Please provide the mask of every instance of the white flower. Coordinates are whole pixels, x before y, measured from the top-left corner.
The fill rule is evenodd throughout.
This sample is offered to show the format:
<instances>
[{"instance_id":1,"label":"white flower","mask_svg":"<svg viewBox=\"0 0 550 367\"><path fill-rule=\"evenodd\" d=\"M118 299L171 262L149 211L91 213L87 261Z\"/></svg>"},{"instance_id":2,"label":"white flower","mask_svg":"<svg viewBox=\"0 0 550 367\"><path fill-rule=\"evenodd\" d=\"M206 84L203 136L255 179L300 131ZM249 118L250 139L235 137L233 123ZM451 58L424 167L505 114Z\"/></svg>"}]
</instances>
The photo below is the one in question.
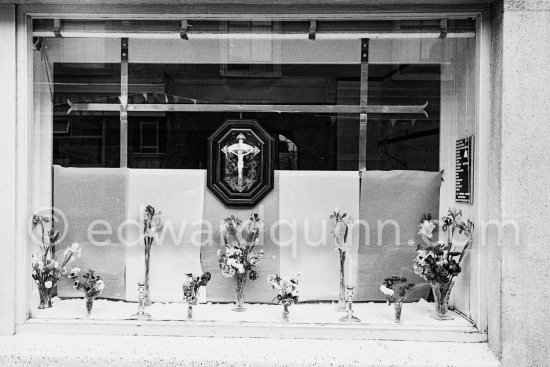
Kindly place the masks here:
<instances>
[{"instance_id":1,"label":"white flower","mask_svg":"<svg viewBox=\"0 0 550 367\"><path fill-rule=\"evenodd\" d=\"M233 258L228 258L227 261L227 265L230 266L234 266L235 263L236 265L236 260Z\"/></svg>"},{"instance_id":2,"label":"white flower","mask_svg":"<svg viewBox=\"0 0 550 367\"><path fill-rule=\"evenodd\" d=\"M75 275L79 273L82 270L78 267L75 267L71 269L71 273L75 274Z\"/></svg>"},{"instance_id":3,"label":"white flower","mask_svg":"<svg viewBox=\"0 0 550 367\"><path fill-rule=\"evenodd\" d=\"M238 263L232 266L235 267L238 271L240 273L244 273L245 271L243 264L240 264Z\"/></svg>"},{"instance_id":4,"label":"white flower","mask_svg":"<svg viewBox=\"0 0 550 367\"><path fill-rule=\"evenodd\" d=\"M218 249L217 252L217 256L220 257L221 257L221 252L222 254L221 249Z\"/></svg>"},{"instance_id":5,"label":"white flower","mask_svg":"<svg viewBox=\"0 0 550 367\"><path fill-rule=\"evenodd\" d=\"M81 255L82 250L78 242L74 242L66 248L63 253L65 256L69 254L69 253L78 254L78 257L82 256Z\"/></svg>"},{"instance_id":6,"label":"white flower","mask_svg":"<svg viewBox=\"0 0 550 367\"><path fill-rule=\"evenodd\" d=\"M418 250L417 252L417 256L420 260L421 259L425 258L428 254L426 250Z\"/></svg>"},{"instance_id":7,"label":"white flower","mask_svg":"<svg viewBox=\"0 0 550 367\"><path fill-rule=\"evenodd\" d=\"M335 215L336 214L339 214L340 210L339 206L338 208L337 206L334 210Z\"/></svg>"},{"instance_id":8,"label":"white flower","mask_svg":"<svg viewBox=\"0 0 550 367\"><path fill-rule=\"evenodd\" d=\"M269 274L267 278L267 282L270 284L274 283L276 279L276 275L274 274Z\"/></svg>"},{"instance_id":9,"label":"white flower","mask_svg":"<svg viewBox=\"0 0 550 367\"><path fill-rule=\"evenodd\" d=\"M51 281L46 281L44 284L45 288L49 289L52 288L53 285Z\"/></svg>"},{"instance_id":10,"label":"white flower","mask_svg":"<svg viewBox=\"0 0 550 367\"><path fill-rule=\"evenodd\" d=\"M424 220L420 226L420 229L418 233L419 234L425 235L426 237L431 238L433 237L432 233L435 227L435 225L430 221Z\"/></svg>"},{"instance_id":11,"label":"white flower","mask_svg":"<svg viewBox=\"0 0 550 367\"><path fill-rule=\"evenodd\" d=\"M393 297L394 296L394 292L393 290L388 288L384 285L381 285L380 288L381 291L387 296Z\"/></svg>"},{"instance_id":12,"label":"white flower","mask_svg":"<svg viewBox=\"0 0 550 367\"><path fill-rule=\"evenodd\" d=\"M54 260L52 263L55 270L56 269L59 267L59 263L58 262Z\"/></svg>"},{"instance_id":13,"label":"white flower","mask_svg":"<svg viewBox=\"0 0 550 367\"><path fill-rule=\"evenodd\" d=\"M43 261L39 260L37 260L36 263L38 267L39 270L43 270L44 269L44 265Z\"/></svg>"},{"instance_id":14,"label":"white flower","mask_svg":"<svg viewBox=\"0 0 550 367\"><path fill-rule=\"evenodd\" d=\"M105 286L104 282L102 280L98 280L96 284L96 289L100 292L102 292Z\"/></svg>"},{"instance_id":15,"label":"white flower","mask_svg":"<svg viewBox=\"0 0 550 367\"><path fill-rule=\"evenodd\" d=\"M441 260L440 260L436 262L436 264L438 267L442 267L446 265L447 265L448 261L445 259Z\"/></svg>"}]
</instances>

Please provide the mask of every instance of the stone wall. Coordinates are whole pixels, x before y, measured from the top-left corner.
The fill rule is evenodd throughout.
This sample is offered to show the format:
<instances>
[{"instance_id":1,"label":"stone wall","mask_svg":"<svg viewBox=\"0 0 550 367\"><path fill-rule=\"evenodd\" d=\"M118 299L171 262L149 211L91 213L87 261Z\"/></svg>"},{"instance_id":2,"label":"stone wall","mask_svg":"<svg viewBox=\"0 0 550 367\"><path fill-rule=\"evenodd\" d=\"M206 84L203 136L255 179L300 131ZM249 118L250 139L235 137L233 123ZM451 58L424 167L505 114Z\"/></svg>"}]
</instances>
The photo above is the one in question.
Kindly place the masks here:
<instances>
[{"instance_id":1,"label":"stone wall","mask_svg":"<svg viewBox=\"0 0 550 367\"><path fill-rule=\"evenodd\" d=\"M500 262L492 260L490 273L500 274L500 296L491 301L489 309L490 320L489 339L492 348L502 359L503 366L548 365L550 330L549 323L545 316L550 295L550 281L549 272L550 256L547 241L550 218L550 186L546 183L550 177L550 102L550 72L548 66L550 55L549 37L550 29L550 1L518 1L507 0L497 5L493 29L494 46L493 56L493 113L492 126L494 173L495 195L492 199L493 219L516 222L519 229L519 242L510 226L503 231L499 242L493 237L490 246L500 245L500 249L495 249L494 256L500 254Z\"/></svg>"}]
</instances>

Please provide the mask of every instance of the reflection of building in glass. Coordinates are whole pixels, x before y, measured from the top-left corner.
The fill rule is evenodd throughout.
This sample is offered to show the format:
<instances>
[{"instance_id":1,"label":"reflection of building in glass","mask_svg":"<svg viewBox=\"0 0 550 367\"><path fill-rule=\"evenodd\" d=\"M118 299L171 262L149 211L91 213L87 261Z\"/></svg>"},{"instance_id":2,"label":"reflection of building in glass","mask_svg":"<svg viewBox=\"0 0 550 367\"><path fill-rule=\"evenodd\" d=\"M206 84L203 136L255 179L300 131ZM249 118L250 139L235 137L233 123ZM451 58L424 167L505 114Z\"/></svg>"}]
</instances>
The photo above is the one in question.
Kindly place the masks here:
<instances>
[{"instance_id":1,"label":"reflection of building in glass","mask_svg":"<svg viewBox=\"0 0 550 367\"><path fill-rule=\"evenodd\" d=\"M278 155L279 163L278 170L296 170L298 165L298 149L295 143L283 135L279 133L278 146Z\"/></svg>"}]
</instances>

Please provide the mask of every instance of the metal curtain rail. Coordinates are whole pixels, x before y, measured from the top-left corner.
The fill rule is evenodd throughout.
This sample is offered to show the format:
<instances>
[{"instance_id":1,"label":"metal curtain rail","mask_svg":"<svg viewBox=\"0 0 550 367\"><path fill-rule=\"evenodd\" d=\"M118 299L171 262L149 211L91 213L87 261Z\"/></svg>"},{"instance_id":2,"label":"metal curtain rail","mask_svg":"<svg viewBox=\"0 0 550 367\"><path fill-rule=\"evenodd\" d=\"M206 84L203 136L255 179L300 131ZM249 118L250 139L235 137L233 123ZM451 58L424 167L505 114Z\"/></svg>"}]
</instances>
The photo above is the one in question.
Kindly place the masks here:
<instances>
[{"instance_id":1,"label":"metal curtain rail","mask_svg":"<svg viewBox=\"0 0 550 367\"><path fill-rule=\"evenodd\" d=\"M126 108L126 112L259 112L282 113L340 113L344 114L371 113L399 113L422 114L428 117L426 110L428 102L423 105L409 106L389 105L385 106L371 105L366 106L352 105L264 105L242 104L128 104ZM68 113L76 112L95 111L120 111L120 104L106 103L74 103L67 101L70 107Z\"/></svg>"},{"instance_id":2,"label":"metal curtain rail","mask_svg":"<svg viewBox=\"0 0 550 367\"><path fill-rule=\"evenodd\" d=\"M389 31L387 32L360 32L362 33L348 32L316 33L315 40L333 40L362 39L366 38L371 39L436 39L440 37L441 32L396 32ZM309 40L309 32L284 34L276 33L211 33L185 32L189 40L246 39L292 40ZM180 31L147 33L138 31L132 32L112 32L90 31L65 31L61 30L62 37L67 38L128 38L151 39L180 39ZM469 31L454 32L450 31L445 38L453 39L458 38L471 38L475 37L475 32ZM52 30L34 30L32 36L39 37L56 37Z\"/></svg>"},{"instance_id":3,"label":"metal curtain rail","mask_svg":"<svg viewBox=\"0 0 550 367\"><path fill-rule=\"evenodd\" d=\"M429 38L439 38L444 31L447 38L467 38L475 36L475 19L445 19L403 20L352 20L348 21L334 20L318 20L312 19L281 21L250 21L187 19L182 19L178 22L171 20L129 20L125 21L109 20L83 20L37 19L33 21L33 36L42 37L72 37L86 38L99 36L109 38L138 38L208 39L308 39L312 40L321 39Z\"/></svg>"}]
</instances>

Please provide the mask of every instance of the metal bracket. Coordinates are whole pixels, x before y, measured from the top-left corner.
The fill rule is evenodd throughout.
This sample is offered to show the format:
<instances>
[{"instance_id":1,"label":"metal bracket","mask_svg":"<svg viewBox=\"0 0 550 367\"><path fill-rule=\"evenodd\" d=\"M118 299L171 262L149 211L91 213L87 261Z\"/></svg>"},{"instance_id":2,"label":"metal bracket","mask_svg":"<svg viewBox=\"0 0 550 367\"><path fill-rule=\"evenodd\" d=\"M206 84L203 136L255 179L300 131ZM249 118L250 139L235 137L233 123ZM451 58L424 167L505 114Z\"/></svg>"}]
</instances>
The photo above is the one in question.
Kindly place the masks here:
<instances>
[{"instance_id":1,"label":"metal bracket","mask_svg":"<svg viewBox=\"0 0 550 367\"><path fill-rule=\"evenodd\" d=\"M316 20L310 20L309 32L308 36L309 40L315 40L316 38L317 23Z\"/></svg>"},{"instance_id":2,"label":"metal bracket","mask_svg":"<svg viewBox=\"0 0 550 367\"><path fill-rule=\"evenodd\" d=\"M180 33L180 38L184 40L189 40L187 32L189 31L192 26L188 24L188 21L186 20L182 20L179 33Z\"/></svg>"},{"instance_id":3,"label":"metal bracket","mask_svg":"<svg viewBox=\"0 0 550 367\"><path fill-rule=\"evenodd\" d=\"M446 39L448 32L448 20L446 19L442 19L440 23L440 34L439 38L442 39Z\"/></svg>"},{"instance_id":4,"label":"metal bracket","mask_svg":"<svg viewBox=\"0 0 550 367\"><path fill-rule=\"evenodd\" d=\"M42 48L44 42L44 38L42 37L33 37L33 50L37 52L40 52Z\"/></svg>"},{"instance_id":5,"label":"metal bracket","mask_svg":"<svg viewBox=\"0 0 550 367\"><path fill-rule=\"evenodd\" d=\"M61 24L61 20L59 19L54 19L54 22L52 30L56 38L62 38L61 31L60 33Z\"/></svg>"},{"instance_id":6,"label":"metal bracket","mask_svg":"<svg viewBox=\"0 0 550 367\"><path fill-rule=\"evenodd\" d=\"M369 39L364 39L362 40L361 51L361 62L365 62L368 63L369 55Z\"/></svg>"},{"instance_id":7,"label":"metal bracket","mask_svg":"<svg viewBox=\"0 0 550 367\"><path fill-rule=\"evenodd\" d=\"M129 49L128 44L129 41L128 38L122 38L121 41L121 61L128 61L128 53Z\"/></svg>"}]
</instances>

